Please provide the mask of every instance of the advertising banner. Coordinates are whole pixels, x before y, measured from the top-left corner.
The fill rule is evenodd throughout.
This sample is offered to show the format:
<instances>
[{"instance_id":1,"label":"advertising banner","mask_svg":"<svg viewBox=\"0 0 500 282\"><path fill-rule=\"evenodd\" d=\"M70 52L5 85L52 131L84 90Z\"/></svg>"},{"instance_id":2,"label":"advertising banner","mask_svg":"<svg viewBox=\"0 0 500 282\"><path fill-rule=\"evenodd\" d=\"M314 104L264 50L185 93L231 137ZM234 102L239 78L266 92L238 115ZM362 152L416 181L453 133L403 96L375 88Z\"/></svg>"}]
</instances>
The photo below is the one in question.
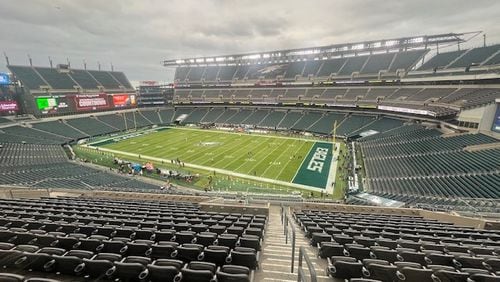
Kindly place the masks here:
<instances>
[{"instance_id":1,"label":"advertising banner","mask_svg":"<svg viewBox=\"0 0 500 282\"><path fill-rule=\"evenodd\" d=\"M110 107L108 103L107 96L107 94L98 94L94 95L76 95L74 98L75 103L77 111L84 111L101 109L105 109Z\"/></svg>"},{"instance_id":2,"label":"advertising banner","mask_svg":"<svg viewBox=\"0 0 500 282\"><path fill-rule=\"evenodd\" d=\"M406 113L413 114L426 115L435 116L435 113L432 112L427 110L412 109L408 108L399 107L389 106L379 105L377 109L389 111Z\"/></svg>"},{"instance_id":3,"label":"advertising banner","mask_svg":"<svg viewBox=\"0 0 500 282\"><path fill-rule=\"evenodd\" d=\"M18 105L16 101L0 101L0 112L17 112L18 110Z\"/></svg>"},{"instance_id":4,"label":"advertising banner","mask_svg":"<svg viewBox=\"0 0 500 282\"><path fill-rule=\"evenodd\" d=\"M135 95L123 94L112 95L113 104L115 108L118 107L128 107L135 106L136 104L136 102Z\"/></svg>"},{"instance_id":5,"label":"advertising banner","mask_svg":"<svg viewBox=\"0 0 500 282\"><path fill-rule=\"evenodd\" d=\"M42 114L57 113L67 113L72 111L72 107L71 107L70 103L67 102L67 98L65 96L61 96L59 97L39 97L35 99L37 107L42 113Z\"/></svg>"}]
</instances>

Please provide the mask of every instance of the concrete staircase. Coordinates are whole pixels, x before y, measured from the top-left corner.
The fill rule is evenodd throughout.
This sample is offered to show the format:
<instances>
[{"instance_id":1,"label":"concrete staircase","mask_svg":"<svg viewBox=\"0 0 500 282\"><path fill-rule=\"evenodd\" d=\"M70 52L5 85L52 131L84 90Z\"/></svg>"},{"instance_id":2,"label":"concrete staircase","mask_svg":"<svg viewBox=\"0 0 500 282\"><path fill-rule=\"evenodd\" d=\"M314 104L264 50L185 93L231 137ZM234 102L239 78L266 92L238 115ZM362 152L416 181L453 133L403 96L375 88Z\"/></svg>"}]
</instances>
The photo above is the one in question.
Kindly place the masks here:
<instances>
[{"instance_id":1,"label":"concrete staircase","mask_svg":"<svg viewBox=\"0 0 500 282\"><path fill-rule=\"evenodd\" d=\"M314 265L317 274L318 282L331 281L335 281L334 279L326 276L325 271L327 264L326 260L317 257L317 250L309 245L309 242L304 233L296 225L296 242L294 271L291 274L291 255L292 251L291 240L291 232L287 245L285 242L285 237L283 227L281 223L281 215L279 206L270 206L269 219L260 257L260 267L255 274L255 282L266 281L266 282L281 281L297 281L297 275L299 252L299 247L302 246L306 247L306 252ZM306 280L309 281L309 273L306 262L304 260L302 268L306 274Z\"/></svg>"}]
</instances>

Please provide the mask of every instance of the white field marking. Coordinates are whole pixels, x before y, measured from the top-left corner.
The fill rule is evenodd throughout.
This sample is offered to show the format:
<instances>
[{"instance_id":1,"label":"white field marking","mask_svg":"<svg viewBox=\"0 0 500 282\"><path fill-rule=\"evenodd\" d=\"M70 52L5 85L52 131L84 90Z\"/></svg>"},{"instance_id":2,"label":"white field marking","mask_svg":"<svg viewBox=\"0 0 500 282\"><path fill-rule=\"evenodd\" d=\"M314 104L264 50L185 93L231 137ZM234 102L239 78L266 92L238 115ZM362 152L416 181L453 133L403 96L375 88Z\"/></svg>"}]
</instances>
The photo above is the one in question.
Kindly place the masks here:
<instances>
[{"instance_id":1,"label":"white field marking","mask_svg":"<svg viewBox=\"0 0 500 282\"><path fill-rule=\"evenodd\" d=\"M281 156L285 153L287 153L287 150L283 150L279 155L276 159L275 157L276 160L281 158ZM266 175L264 174L272 167L270 166L262 173L262 175ZM294 143L298 141L296 140L293 141ZM283 166L284 169L287 166Z\"/></svg>"},{"instance_id":2,"label":"white field marking","mask_svg":"<svg viewBox=\"0 0 500 282\"><path fill-rule=\"evenodd\" d=\"M314 147L314 144L313 144L307 153L304 157L303 160L295 173L293 179L292 177L291 182L293 182L293 181L297 175L301 168L303 164L306 160L309 154Z\"/></svg>"},{"instance_id":3,"label":"white field marking","mask_svg":"<svg viewBox=\"0 0 500 282\"><path fill-rule=\"evenodd\" d=\"M214 163L214 165L218 163L224 159L220 159L220 155L223 155L227 153L228 152L234 153L236 151L231 151L235 148L241 146L241 140L239 140L235 139L233 144L232 145L227 147L223 146L221 146L212 151L215 155L215 157L213 157L218 159L218 161ZM201 155L191 160L193 162L195 162L205 156ZM227 142L229 143L233 143L233 142ZM208 147L207 150L210 150ZM220 153L217 152L221 151L220 152Z\"/></svg>"},{"instance_id":4,"label":"white field marking","mask_svg":"<svg viewBox=\"0 0 500 282\"><path fill-rule=\"evenodd\" d=\"M321 142L321 140L308 139L304 138L281 136L267 135L254 133L250 134L245 134L234 132L230 132L214 130L201 129L191 128L186 128L168 127L168 126L164 128L168 128L182 130L200 131L205 132L212 132L220 134L222 133L225 134L230 134L244 136L256 136L268 138L292 139L304 141L309 142Z\"/></svg>"},{"instance_id":5,"label":"white field marking","mask_svg":"<svg viewBox=\"0 0 500 282\"><path fill-rule=\"evenodd\" d=\"M284 170L292 160L289 160L286 165L283 166L283 167L275 178L276 179L278 179L281 174L282 174ZM296 155L302 148L306 143L304 143L295 151L294 155ZM300 165L297 169L301 169L300 168L302 165L302 161ZM292 178L290 181L291 181L294 179ZM307 156L303 157L304 158Z\"/></svg>"},{"instance_id":6,"label":"white field marking","mask_svg":"<svg viewBox=\"0 0 500 282\"><path fill-rule=\"evenodd\" d=\"M229 149L227 149L221 153L223 154L226 152L231 152L231 154L238 155L241 150L248 150L249 145L250 146L253 146L251 142L249 142L243 146L242 147L241 144L241 139L236 146L232 146L230 151ZM236 159L226 164L224 167L228 167L233 163L236 161L238 161L238 159ZM240 148L234 151L232 151L233 147L234 148L238 146L241 146ZM223 159L219 159L214 165L219 163L220 162L225 160ZM216 156L219 157L220 153Z\"/></svg>"},{"instance_id":7,"label":"white field marking","mask_svg":"<svg viewBox=\"0 0 500 282\"><path fill-rule=\"evenodd\" d=\"M168 150L167 152L173 155L168 156L170 157L178 157L187 158L193 155L199 154L197 153L186 154L187 150L188 150L192 147L190 143L186 145L185 138L186 137L179 137L181 136L183 136L187 133L183 132L180 132L178 137L176 136L178 138L170 138L170 144L174 145L173 149ZM201 141L206 137L201 134L195 134L191 136L190 140L195 142L200 141ZM174 151L178 151L182 149L183 156L180 156L178 154L174 156L171 152ZM159 140L160 143L164 140ZM199 152L197 151L192 151L195 152Z\"/></svg>"},{"instance_id":8,"label":"white field marking","mask_svg":"<svg viewBox=\"0 0 500 282\"><path fill-rule=\"evenodd\" d=\"M262 146L267 146L266 143L261 143L261 145L254 149L259 149L256 155L265 154L265 155L262 159L262 160L257 163L257 164L253 166L249 172L250 174L255 168L255 167L259 166L261 162L265 159L267 155L272 154L273 151L274 153L274 150L270 152L265 151L260 149ZM242 162L238 167L234 169L236 171L246 164ZM286 142L285 140L284 142Z\"/></svg>"},{"instance_id":9,"label":"white field marking","mask_svg":"<svg viewBox=\"0 0 500 282\"><path fill-rule=\"evenodd\" d=\"M271 152L267 154L268 156L271 155L277 150L280 149L283 144L287 142L287 140L284 140L283 142L279 144L281 146L276 146ZM266 156L258 163L250 169L250 173L255 170L255 168L259 166L266 158L267 156ZM272 166L268 166L264 171L264 172L259 175L264 175L264 173ZM285 151L287 150L282 150Z\"/></svg>"},{"instance_id":10,"label":"white field marking","mask_svg":"<svg viewBox=\"0 0 500 282\"><path fill-rule=\"evenodd\" d=\"M218 146L214 148L209 146L205 146L207 147L202 147L198 154L190 154L183 156L184 158L188 159L192 162L196 162L199 158L200 159L204 157L203 153L209 151L215 152L224 148L224 146ZM201 140L200 138L199 142L209 139L220 141L221 136L212 136L214 134L209 134L210 136L204 136L204 134L200 134ZM223 144L225 143L221 142L219 142Z\"/></svg>"},{"instance_id":11,"label":"white field marking","mask_svg":"<svg viewBox=\"0 0 500 282\"><path fill-rule=\"evenodd\" d=\"M166 141L165 143L166 139L164 135L156 135L151 136L149 140L153 141L152 145L164 145L168 143L168 145L171 145L177 147L177 145L179 145L183 143L185 143L185 137L183 137L187 134L184 132L178 132L178 133L175 137L169 136L167 142ZM197 134L192 134L192 139L197 137ZM172 149L167 149L167 152L172 151ZM168 134L168 130L166 133ZM171 135L172 131L170 131Z\"/></svg>"}]
</instances>

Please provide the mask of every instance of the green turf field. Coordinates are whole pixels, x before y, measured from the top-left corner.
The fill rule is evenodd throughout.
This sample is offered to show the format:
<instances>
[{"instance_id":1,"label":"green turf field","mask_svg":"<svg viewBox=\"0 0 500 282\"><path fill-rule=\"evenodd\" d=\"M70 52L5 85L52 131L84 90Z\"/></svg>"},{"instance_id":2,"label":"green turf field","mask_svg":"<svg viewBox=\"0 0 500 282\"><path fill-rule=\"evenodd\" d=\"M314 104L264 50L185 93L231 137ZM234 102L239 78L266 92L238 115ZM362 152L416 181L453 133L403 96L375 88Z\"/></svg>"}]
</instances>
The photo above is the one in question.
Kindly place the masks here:
<instances>
[{"instance_id":1,"label":"green turf field","mask_svg":"<svg viewBox=\"0 0 500 282\"><path fill-rule=\"evenodd\" d=\"M321 188L325 188L330 164L326 165L322 171L323 177L316 177L310 173L312 169L306 170L316 163L313 158L318 147L332 146L331 144L309 140L258 135L243 133L229 133L196 129L176 128L167 129L122 140L116 140L93 145L122 152L133 153L167 160L176 159L186 163L212 168L221 169L242 174Z\"/></svg>"}]
</instances>

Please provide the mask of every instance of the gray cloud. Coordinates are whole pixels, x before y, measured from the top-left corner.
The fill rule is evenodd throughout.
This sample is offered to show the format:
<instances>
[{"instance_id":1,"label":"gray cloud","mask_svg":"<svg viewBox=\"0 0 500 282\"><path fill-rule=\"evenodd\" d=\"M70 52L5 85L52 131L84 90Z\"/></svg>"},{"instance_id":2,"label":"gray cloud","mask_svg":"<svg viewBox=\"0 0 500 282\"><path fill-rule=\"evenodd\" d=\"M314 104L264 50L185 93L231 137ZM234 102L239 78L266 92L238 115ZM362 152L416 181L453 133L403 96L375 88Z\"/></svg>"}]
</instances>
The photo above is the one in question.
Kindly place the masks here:
<instances>
[{"instance_id":1,"label":"gray cloud","mask_svg":"<svg viewBox=\"0 0 500 282\"><path fill-rule=\"evenodd\" d=\"M89 67L96 68L98 60L104 68L109 68L111 61L118 70L124 71L132 81L148 80L171 81L174 71L161 66L162 59L271 50L281 48L291 48L366 40L439 33L481 30L486 32L490 43L500 43L500 27L497 20L500 9L500 1L494 0L422 0L416 1L394 0L313 0L309 1L287 0L274 1L254 0L139 0L0 0L0 50L7 52L12 64L27 64L27 54L31 55L36 65L48 65L48 55L56 62L65 62L68 57L74 66L80 67L85 58ZM469 43L475 47L483 42L479 38ZM7 70L2 63L0 71Z\"/></svg>"}]
</instances>

